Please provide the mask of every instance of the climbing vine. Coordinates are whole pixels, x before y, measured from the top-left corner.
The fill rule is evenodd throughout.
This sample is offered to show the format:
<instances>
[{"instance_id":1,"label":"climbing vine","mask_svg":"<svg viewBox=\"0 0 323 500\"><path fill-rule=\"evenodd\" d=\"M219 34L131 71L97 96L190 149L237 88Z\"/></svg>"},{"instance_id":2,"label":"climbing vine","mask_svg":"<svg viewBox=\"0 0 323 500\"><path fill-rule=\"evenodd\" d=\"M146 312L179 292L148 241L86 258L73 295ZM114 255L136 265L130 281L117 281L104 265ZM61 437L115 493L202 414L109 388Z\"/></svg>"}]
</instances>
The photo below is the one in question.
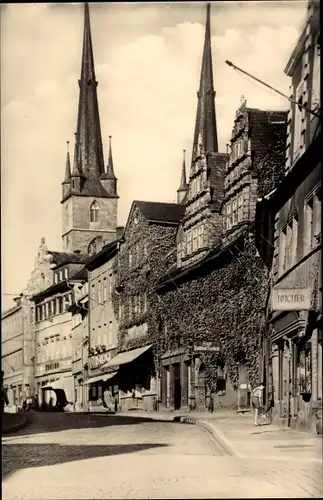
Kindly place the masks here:
<instances>
[{"instance_id":1,"label":"climbing vine","mask_svg":"<svg viewBox=\"0 0 323 500\"><path fill-rule=\"evenodd\" d=\"M236 387L238 380L238 365L243 363L247 367L251 384L259 382L259 355L265 324L265 307L268 290L268 282L264 266L257 254L253 239L249 240L247 235L244 239L243 249L238 252L224 265L219 266L214 263L214 268L198 277L167 290L158 292L162 300L155 299L154 304L157 317L164 318L165 334L160 337L158 345L160 353L167 348L181 347L189 352L195 342L216 342L220 348L220 356L210 353L205 359L206 375L209 385L213 386L216 382L216 369L220 361L225 365L232 382Z\"/></svg>"}]
</instances>

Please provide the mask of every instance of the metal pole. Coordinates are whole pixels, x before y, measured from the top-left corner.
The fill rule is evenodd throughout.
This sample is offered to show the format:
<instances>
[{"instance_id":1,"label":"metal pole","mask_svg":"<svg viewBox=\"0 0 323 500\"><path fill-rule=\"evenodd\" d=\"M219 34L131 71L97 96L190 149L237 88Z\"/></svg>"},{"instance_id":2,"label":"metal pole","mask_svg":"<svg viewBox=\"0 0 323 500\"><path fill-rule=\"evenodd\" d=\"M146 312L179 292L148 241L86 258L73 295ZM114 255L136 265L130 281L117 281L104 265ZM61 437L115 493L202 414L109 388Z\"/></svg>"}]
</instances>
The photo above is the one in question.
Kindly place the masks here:
<instances>
[{"instance_id":1,"label":"metal pole","mask_svg":"<svg viewBox=\"0 0 323 500\"><path fill-rule=\"evenodd\" d=\"M294 100L289 97L280 91L256 77L236 66L230 61L226 60L225 63L234 69L246 75L275 92L281 96L287 99L292 103L297 105L298 107L303 109L314 116L320 119L320 115L319 115L310 109Z\"/></svg>"}]
</instances>

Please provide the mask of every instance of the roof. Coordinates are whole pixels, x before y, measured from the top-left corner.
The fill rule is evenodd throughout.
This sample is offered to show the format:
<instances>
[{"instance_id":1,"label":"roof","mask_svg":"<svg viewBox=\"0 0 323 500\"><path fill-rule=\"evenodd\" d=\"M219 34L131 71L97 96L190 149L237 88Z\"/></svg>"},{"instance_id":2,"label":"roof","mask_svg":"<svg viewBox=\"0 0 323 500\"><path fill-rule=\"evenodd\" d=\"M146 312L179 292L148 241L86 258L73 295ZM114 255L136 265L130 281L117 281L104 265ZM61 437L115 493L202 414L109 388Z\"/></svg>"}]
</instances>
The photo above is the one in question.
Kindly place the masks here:
<instances>
[{"instance_id":1,"label":"roof","mask_svg":"<svg viewBox=\"0 0 323 500\"><path fill-rule=\"evenodd\" d=\"M86 267L88 270L92 270L98 267L108 260L108 258L113 256L116 250L117 250L118 244L120 240L119 239L113 241L106 245L97 253L92 256L87 262Z\"/></svg>"},{"instance_id":2,"label":"roof","mask_svg":"<svg viewBox=\"0 0 323 500\"><path fill-rule=\"evenodd\" d=\"M82 269L77 272L77 273L73 275L73 277L68 280L70 281L87 281L87 276L88 278L87 271L86 267L83 267Z\"/></svg>"},{"instance_id":3,"label":"roof","mask_svg":"<svg viewBox=\"0 0 323 500\"><path fill-rule=\"evenodd\" d=\"M46 289L32 296L31 300L38 301L39 301L56 294L56 293L60 293L68 290L69 288L71 291L71 287L68 286L67 281L68 280L64 280L52 285ZM70 276L68 281L72 281L76 279L76 276L78 280L82 278L77 277L79 275L81 271L79 270L74 274ZM82 272L85 269L83 267Z\"/></svg>"},{"instance_id":4,"label":"roof","mask_svg":"<svg viewBox=\"0 0 323 500\"><path fill-rule=\"evenodd\" d=\"M70 253L51 251L50 250L47 252L53 256L53 261L57 266L58 267L68 263L86 263L88 259L88 255L87 254L83 254L77 253L76 252Z\"/></svg>"},{"instance_id":5,"label":"roof","mask_svg":"<svg viewBox=\"0 0 323 500\"><path fill-rule=\"evenodd\" d=\"M146 201L141 201L135 200L134 202L138 207L144 216L149 222L159 223L167 223L178 224L183 217L185 210L185 206L181 204L173 203L150 202Z\"/></svg>"},{"instance_id":6,"label":"roof","mask_svg":"<svg viewBox=\"0 0 323 500\"><path fill-rule=\"evenodd\" d=\"M22 305L15 305L1 313L1 319L3 319L8 316L9 316L14 313L21 309L22 309Z\"/></svg>"}]
</instances>

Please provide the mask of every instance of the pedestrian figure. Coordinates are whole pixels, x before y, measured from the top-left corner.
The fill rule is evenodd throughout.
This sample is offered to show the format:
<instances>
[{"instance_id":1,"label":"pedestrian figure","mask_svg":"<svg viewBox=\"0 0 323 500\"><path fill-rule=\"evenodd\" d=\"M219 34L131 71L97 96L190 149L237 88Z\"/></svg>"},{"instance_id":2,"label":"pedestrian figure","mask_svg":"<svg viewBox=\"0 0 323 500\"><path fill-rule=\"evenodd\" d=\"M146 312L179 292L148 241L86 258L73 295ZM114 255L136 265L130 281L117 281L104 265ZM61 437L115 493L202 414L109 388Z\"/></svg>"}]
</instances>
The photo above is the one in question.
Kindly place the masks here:
<instances>
[{"instance_id":1,"label":"pedestrian figure","mask_svg":"<svg viewBox=\"0 0 323 500\"><path fill-rule=\"evenodd\" d=\"M113 407L112 398L110 391L107 389L106 389L103 394L103 403L104 407L106 407L109 411L113 411Z\"/></svg>"},{"instance_id":2,"label":"pedestrian figure","mask_svg":"<svg viewBox=\"0 0 323 500\"><path fill-rule=\"evenodd\" d=\"M213 414L214 410L214 406L213 393L211 393L209 399L209 406L208 408L209 412Z\"/></svg>"},{"instance_id":3,"label":"pedestrian figure","mask_svg":"<svg viewBox=\"0 0 323 500\"><path fill-rule=\"evenodd\" d=\"M263 391L265 387L265 383L261 383L261 384L254 389L253 388L252 395L252 406L254 410L254 425L258 426L259 425L258 420L259 410L262 406L262 401Z\"/></svg>"}]
</instances>

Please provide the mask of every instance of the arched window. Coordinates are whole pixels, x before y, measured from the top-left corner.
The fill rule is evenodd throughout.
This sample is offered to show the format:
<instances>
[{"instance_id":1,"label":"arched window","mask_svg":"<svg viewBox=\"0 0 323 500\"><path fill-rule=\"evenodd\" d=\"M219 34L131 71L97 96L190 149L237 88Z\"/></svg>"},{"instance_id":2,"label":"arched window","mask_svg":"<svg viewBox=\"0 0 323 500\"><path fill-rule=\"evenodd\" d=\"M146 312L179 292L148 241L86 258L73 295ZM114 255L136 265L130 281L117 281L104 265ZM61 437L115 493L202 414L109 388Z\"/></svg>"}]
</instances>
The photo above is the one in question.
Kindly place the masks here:
<instances>
[{"instance_id":1,"label":"arched window","mask_svg":"<svg viewBox=\"0 0 323 500\"><path fill-rule=\"evenodd\" d=\"M99 206L97 202L95 201L93 201L90 208L90 221L93 222L97 222L99 217Z\"/></svg>"}]
</instances>

